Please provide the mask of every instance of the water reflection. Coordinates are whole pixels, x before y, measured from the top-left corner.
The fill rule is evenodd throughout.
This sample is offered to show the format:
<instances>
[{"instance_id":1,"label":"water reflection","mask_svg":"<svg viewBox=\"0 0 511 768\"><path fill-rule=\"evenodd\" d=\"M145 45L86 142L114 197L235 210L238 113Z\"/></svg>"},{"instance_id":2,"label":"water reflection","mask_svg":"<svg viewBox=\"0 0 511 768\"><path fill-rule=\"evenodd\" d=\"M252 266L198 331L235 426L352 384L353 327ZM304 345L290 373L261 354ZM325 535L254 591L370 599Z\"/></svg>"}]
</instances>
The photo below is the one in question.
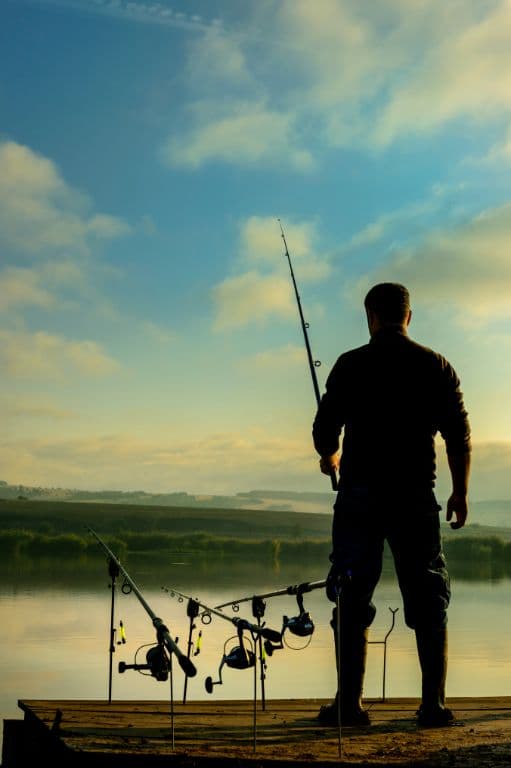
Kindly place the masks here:
<instances>
[{"instance_id":1,"label":"water reflection","mask_svg":"<svg viewBox=\"0 0 511 768\"><path fill-rule=\"evenodd\" d=\"M108 699L111 582L104 559L67 563L2 563L0 598L0 675L2 682L0 697L0 717L21 717L17 699L57 698ZM450 662L447 691L449 696L509 695L511 684L509 640L511 617L507 608L511 581L468 581L454 576L450 623ZM240 597L280 589L288 585L325 578L323 564L305 570L296 563L276 571L247 562L179 565L171 557L154 568L148 558L133 559L125 565L154 612L165 621L182 649L186 651L189 627L185 604L163 591L162 586L175 588L212 606ZM288 637L294 648L286 647L267 659L265 689L267 698L329 697L335 692L335 668L330 620L331 606L321 589L304 595L305 607L311 614L316 628L308 644L306 638ZM143 660L148 646L155 643L155 633L148 616L134 595L123 595L119 579L115 602L115 622L124 621L127 643L115 647L112 693L114 699L170 699L170 684L131 670L118 674L118 662L132 663L136 656ZM419 672L413 633L404 626L399 592L393 575L386 574L379 584L375 597L378 612L369 640L382 641L391 624L390 608L397 609L396 626L388 642L386 692L388 697L419 695ZM199 673L188 682L187 699L251 699L254 695L254 671L223 668L223 684L216 686L210 697L203 684L207 675L216 680L224 646L237 642L235 624L214 617L210 625L197 624L202 633L201 653L193 659ZM382 696L383 645L370 644L365 691L365 697L378 698ZM283 616L297 614L296 598L286 595L267 600L264 619L268 626L281 630ZM184 677L179 665L173 664L173 694L178 701L182 697ZM240 608L239 614L252 621L249 602ZM260 697L260 685L256 679L255 695Z\"/></svg>"}]
</instances>

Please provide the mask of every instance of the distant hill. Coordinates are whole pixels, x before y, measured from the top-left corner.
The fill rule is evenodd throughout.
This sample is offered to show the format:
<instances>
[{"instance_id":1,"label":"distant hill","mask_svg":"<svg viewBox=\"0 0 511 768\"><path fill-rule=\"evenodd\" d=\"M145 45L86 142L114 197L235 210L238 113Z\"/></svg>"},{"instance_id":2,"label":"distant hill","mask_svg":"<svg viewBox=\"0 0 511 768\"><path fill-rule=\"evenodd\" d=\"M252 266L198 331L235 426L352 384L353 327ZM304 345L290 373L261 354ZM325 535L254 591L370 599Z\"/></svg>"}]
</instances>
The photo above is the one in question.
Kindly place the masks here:
<instances>
[{"instance_id":1,"label":"distant hill","mask_svg":"<svg viewBox=\"0 0 511 768\"><path fill-rule=\"evenodd\" d=\"M130 491L108 490L87 491L77 489L55 488L10 484L5 481L0 481L0 499L24 499L34 501L58 501L103 504L211 509L295 512L312 514L331 515L335 495L332 491L320 493L278 490L253 490L232 495L192 494L185 492L153 493L140 490ZM511 500L487 500L471 502L468 531L473 526L504 528L511 528ZM444 508L446 502L439 500Z\"/></svg>"},{"instance_id":2,"label":"distant hill","mask_svg":"<svg viewBox=\"0 0 511 768\"><path fill-rule=\"evenodd\" d=\"M318 493L283 491L254 490L229 496L209 494L190 494L186 492L152 493L139 490L132 491L106 490L85 491L85 490L9 484L5 481L0 481L0 499L25 499L35 501L58 501L119 504L130 504L140 506L158 506L239 509L288 511L331 514L334 493Z\"/></svg>"}]
</instances>

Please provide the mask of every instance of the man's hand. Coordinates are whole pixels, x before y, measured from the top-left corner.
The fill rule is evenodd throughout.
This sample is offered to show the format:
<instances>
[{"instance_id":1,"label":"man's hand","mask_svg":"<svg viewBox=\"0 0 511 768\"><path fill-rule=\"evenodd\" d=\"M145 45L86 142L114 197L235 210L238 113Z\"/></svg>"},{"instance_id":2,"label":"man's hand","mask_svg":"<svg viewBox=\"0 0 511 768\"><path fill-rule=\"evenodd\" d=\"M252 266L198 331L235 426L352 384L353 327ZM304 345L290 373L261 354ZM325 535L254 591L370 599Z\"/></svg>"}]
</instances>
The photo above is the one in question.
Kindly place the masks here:
<instances>
[{"instance_id":1,"label":"man's hand","mask_svg":"<svg viewBox=\"0 0 511 768\"><path fill-rule=\"evenodd\" d=\"M446 520L449 522L452 529L461 529L465 524L468 513L468 503L466 495L453 493L447 501L446 514ZM453 513L456 519L454 522L450 522L452 519Z\"/></svg>"},{"instance_id":2,"label":"man's hand","mask_svg":"<svg viewBox=\"0 0 511 768\"><path fill-rule=\"evenodd\" d=\"M321 471L323 474L331 476L332 473L336 474L339 468L340 458L339 453L335 453L328 456L322 456L319 461Z\"/></svg>"}]
</instances>

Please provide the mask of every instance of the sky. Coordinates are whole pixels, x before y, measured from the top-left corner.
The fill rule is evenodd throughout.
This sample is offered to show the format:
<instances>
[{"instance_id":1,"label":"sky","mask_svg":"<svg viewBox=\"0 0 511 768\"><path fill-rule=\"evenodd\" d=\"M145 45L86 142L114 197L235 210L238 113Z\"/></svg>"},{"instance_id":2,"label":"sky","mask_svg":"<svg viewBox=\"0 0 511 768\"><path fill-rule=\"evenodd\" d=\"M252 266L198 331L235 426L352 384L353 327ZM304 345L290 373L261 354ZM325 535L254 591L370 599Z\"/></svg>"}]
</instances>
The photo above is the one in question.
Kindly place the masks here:
<instances>
[{"instance_id":1,"label":"sky","mask_svg":"<svg viewBox=\"0 0 511 768\"><path fill-rule=\"evenodd\" d=\"M49 487L227 494L262 488L329 492L329 480L320 473L310 434L316 402L280 227L281 221L293 265L321 389L338 354L369 340L362 300L370 285L385 280L404 282L410 289L413 313L410 336L446 356L460 377L473 432L473 464L470 493L473 500L511 498L511 172L511 2L507 0L244 0L0 0L0 480ZM442 442L438 443L438 494L450 490Z\"/></svg>"}]
</instances>

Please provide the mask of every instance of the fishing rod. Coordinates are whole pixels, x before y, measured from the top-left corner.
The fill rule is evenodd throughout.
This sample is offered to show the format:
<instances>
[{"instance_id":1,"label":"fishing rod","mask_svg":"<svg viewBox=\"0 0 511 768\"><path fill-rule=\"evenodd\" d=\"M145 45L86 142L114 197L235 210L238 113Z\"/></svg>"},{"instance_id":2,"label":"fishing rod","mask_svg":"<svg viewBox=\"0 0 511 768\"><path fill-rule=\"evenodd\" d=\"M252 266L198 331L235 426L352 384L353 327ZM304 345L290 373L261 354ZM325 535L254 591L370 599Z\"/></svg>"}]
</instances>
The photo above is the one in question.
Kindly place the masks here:
<instances>
[{"instance_id":1,"label":"fishing rod","mask_svg":"<svg viewBox=\"0 0 511 768\"><path fill-rule=\"evenodd\" d=\"M321 365L321 360L314 360L308 335L309 323L305 322L300 298L289 251L282 224L280 219L278 219L281 231L281 235L285 249L285 253L288 263L295 294L297 304L305 343L310 371L315 395L318 408L320 403L321 397L315 369ZM332 489L336 491L338 487L335 469L331 469L330 474Z\"/></svg>"},{"instance_id":2,"label":"fishing rod","mask_svg":"<svg viewBox=\"0 0 511 768\"><path fill-rule=\"evenodd\" d=\"M260 595L247 596L224 603L215 607L220 610L225 607L231 607L234 612L238 612L240 603L251 601L261 601L264 605L264 600L283 595L292 595L296 596L299 611L298 615L290 618L284 614L279 643L266 639L265 644L265 651L270 657L274 650L283 648L286 630L299 637L310 637L313 633L315 628L310 613L305 610L303 598L304 594L319 588L323 588L327 585L325 580L292 585Z\"/></svg>"},{"instance_id":3,"label":"fishing rod","mask_svg":"<svg viewBox=\"0 0 511 768\"><path fill-rule=\"evenodd\" d=\"M252 600L255 598L263 600L282 595L300 595L318 588L322 588L326 586L326 580L321 580L323 581L305 582L300 584L287 586L278 590L262 594L251 596L246 596L216 606L217 611L223 608L232 606L232 608L236 613L239 609L239 604Z\"/></svg>"},{"instance_id":4,"label":"fishing rod","mask_svg":"<svg viewBox=\"0 0 511 768\"><path fill-rule=\"evenodd\" d=\"M249 631L256 636L260 635L264 638L274 642L280 641L280 632L259 624L254 624L240 617L231 617L222 612L219 608L209 606L203 603L198 600L194 599L194 601L203 611L203 616L209 616L210 620L212 615L217 616L243 629ZM162 587L162 589L172 597L176 597L189 600L193 599L173 588L169 587ZM203 623L209 623L207 620Z\"/></svg>"},{"instance_id":5,"label":"fishing rod","mask_svg":"<svg viewBox=\"0 0 511 768\"><path fill-rule=\"evenodd\" d=\"M197 671L193 663L180 649L171 636L168 628L161 618L157 617L146 601L135 583L107 545L93 529L87 526L88 530L98 542L109 557L110 561L115 564L150 617L157 634L157 647L148 652L147 657L148 664L142 667L151 669L151 674L160 680L166 679L165 674L169 666L169 659L166 658L165 649L169 655L175 654L182 669L189 678L195 676ZM133 665L119 664L119 672L129 668L139 669L142 665Z\"/></svg>"},{"instance_id":6,"label":"fishing rod","mask_svg":"<svg viewBox=\"0 0 511 768\"><path fill-rule=\"evenodd\" d=\"M215 685L222 684L222 669L224 665L240 670L256 667L256 658L255 647L256 643L260 643L260 653L261 663L263 663L262 644L262 637L265 641L264 648L268 644L272 647L282 647L282 640L281 633L268 627L261 623L261 615L257 615L257 625L240 617L230 617L217 608L213 608L172 588L162 587L172 597L177 597L181 602L185 599L192 600L197 608L202 608L201 620L206 624L210 623L213 615L220 617L236 626L238 644L227 651L227 644L234 638L229 638L224 645L224 649L219 669L219 679L215 682L210 675L205 680L206 691L211 694ZM252 648L246 649L245 640L243 633L249 631L252 637Z\"/></svg>"}]
</instances>

